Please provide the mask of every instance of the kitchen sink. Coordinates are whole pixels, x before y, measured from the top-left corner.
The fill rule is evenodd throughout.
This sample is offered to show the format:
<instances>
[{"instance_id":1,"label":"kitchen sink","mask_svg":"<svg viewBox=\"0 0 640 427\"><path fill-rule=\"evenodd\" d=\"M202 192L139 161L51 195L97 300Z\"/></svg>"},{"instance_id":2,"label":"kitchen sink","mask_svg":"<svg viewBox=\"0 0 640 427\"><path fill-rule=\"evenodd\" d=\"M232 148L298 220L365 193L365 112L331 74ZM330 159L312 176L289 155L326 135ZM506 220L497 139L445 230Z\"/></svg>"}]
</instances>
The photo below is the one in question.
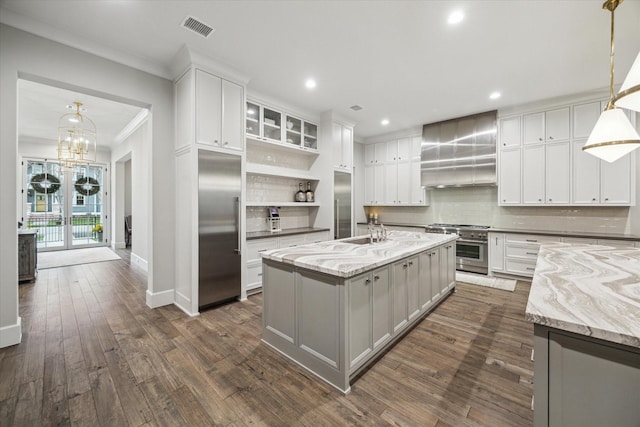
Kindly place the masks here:
<instances>
[{"instance_id":1,"label":"kitchen sink","mask_svg":"<svg viewBox=\"0 0 640 427\"><path fill-rule=\"evenodd\" d=\"M343 243L346 243L360 245L370 244L370 238L368 237L364 237L366 238L360 238L348 240L344 240Z\"/></svg>"}]
</instances>

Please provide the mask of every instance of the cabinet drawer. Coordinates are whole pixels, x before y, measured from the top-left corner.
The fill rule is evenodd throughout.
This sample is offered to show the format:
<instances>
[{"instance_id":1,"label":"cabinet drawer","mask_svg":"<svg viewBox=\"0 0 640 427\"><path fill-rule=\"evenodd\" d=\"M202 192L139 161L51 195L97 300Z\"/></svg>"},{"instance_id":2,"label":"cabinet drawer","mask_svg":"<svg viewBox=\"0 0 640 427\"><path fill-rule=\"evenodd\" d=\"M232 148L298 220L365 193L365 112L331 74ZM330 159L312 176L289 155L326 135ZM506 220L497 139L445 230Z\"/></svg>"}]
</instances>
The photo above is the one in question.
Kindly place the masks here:
<instances>
[{"instance_id":1,"label":"cabinet drawer","mask_svg":"<svg viewBox=\"0 0 640 427\"><path fill-rule=\"evenodd\" d=\"M535 263L527 260L520 260L510 259L506 258L506 269L508 273L530 277L532 277L534 273L535 269Z\"/></svg>"},{"instance_id":2,"label":"cabinet drawer","mask_svg":"<svg viewBox=\"0 0 640 427\"><path fill-rule=\"evenodd\" d=\"M280 237L279 244L279 248L281 249L295 246L304 245L305 243L305 235L303 234L301 235L297 235Z\"/></svg>"},{"instance_id":3,"label":"cabinet drawer","mask_svg":"<svg viewBox=\"0 0 640 427\"><path fill-rule=\"evenodd\" d=\"M247 241L247 259L249 262L255 260L260 260L261 258L260 253L268 250L277 249L278 247L278 242L277 238L266 238L262 239L258 239Z\"/></svg>"},{"instance_id":4,"label":"cabinet drawer","mask_svg":"<svg viewBox=\"0 0 640 427\"><path fill-rule=\"evenodd\" d=\"M560 237L539 235L521 234L506 234L506 242L511 243L522 243L526 244L531 243L539 243L560 242Z\"/></svg>"},{"instance_id":5,"label":"cabinet drawer","mask_svg":"<svg viewBox=\"0 0 640 427\"><path fill-rule=\"evenodd\" d=\"M633 241L627 240L622 240L604 239L600 239L596 242L600 245L618 247L633 247L635 246Z\"/></svg>"},{"instance_id":6,"label":"cabinet drawer","mask_svg":"<svg viewBox=\"0 0 640 427\"><path fill-rule=\"evenodd\" d=\"M577 244L590 245L594 245L598 243L596 239L584 238L565 237L563 240L564 243Z\"/></svg>"},{"instance_id":7,"label":"cabinet drawer","mask_svg":"<svg viewBox=\"0 0 640 427\"><path fill-rule=\"evenodd\" d=\"M329 240L329 235L328 231L324 231L320 232L316 232L310 233L304 235L305 239L304 240L305 244L316 243L325 241Z\"/></svg>"},{"instance_id":8,"label":"cabinet drawer","mask_svg":"<svg viewBox=\"0 0 640 427\"><path fill-rule=\"evenodd\" d=\"M523 258L535 262L539 251L539 245L535 245L507 245L505 249L506 256L508 257Z\"/></svg>"},{"instance_id":9,"label":"cabinet drawer","mask_svg":"<svg viewBox=\"0 0 640 427\"><path fill-rule=\"evenodd\" d=\"M258 262L256 263L252 263L247 265L247 285L249 286L258 284L261 285L262 281L262 262Z\"/></svg>"}]
</instances>

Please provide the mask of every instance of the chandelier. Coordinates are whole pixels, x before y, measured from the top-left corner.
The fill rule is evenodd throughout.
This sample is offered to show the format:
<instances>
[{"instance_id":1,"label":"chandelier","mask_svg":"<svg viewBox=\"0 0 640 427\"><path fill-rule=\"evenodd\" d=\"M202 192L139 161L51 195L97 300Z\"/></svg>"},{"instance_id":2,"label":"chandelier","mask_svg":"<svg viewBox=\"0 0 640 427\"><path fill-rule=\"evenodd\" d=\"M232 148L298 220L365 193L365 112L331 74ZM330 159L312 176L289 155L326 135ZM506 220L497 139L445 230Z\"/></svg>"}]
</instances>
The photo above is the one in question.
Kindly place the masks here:
<instances>
[{"instance_id":1,"label":"chandelier","mask_svg":"<svg viewBox=\"0 0 640 427\"><path fill-rule=\"evenodd\" d=\"M97 137L95 125L92 120L80 113L82 102L74 102L76 113L67 113L60 117L58 124L58 160L63 168L71 168L75 166L86 165L96 161Z\"/></svg>"},{"instance_id":2,"label":"chandelier","mask_svg":"<svg viewBox=\"0 0 640 427\"><path fill-rule=\"evenodd\" d=\"M640 137L622 110L615 105L625 106L625 101L629 102L636 96L638 88L637 83L639 70L635 63L623 85L623 89L616 99L613 94L614 80L614 10L624 0L606 0L602 7L611 12L610 59L610 71L609 102L599 118L586 143L581 149L608 162L613 162L624 156L640 146ZM631 86L635 84L635 88L631 87L630 90L625 87L628 83Z\"/></svg>"}]
</instances>

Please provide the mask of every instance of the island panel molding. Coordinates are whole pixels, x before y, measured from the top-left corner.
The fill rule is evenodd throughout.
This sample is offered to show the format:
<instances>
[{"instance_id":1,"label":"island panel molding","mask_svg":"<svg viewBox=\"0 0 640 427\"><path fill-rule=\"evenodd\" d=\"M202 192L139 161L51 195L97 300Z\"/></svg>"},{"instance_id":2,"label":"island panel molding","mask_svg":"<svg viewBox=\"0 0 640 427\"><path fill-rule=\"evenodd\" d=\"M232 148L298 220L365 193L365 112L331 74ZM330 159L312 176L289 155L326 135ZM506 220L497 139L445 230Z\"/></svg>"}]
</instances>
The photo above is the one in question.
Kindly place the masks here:
<instances>
[{"instance_id":1,"label":"island panel molding","mask_svg":"<svg viewBox=\"0 0 640 427\"><path fill-rule=\"evenodd\" d=\"M383 351L403 336L406 331L420 321L455 288L455 236L449 235L390 231L388 241L361 244L349 243L353 238L319 243L263 252L263 342L305 368L344 393L350 392L350 382ZM283 299L283 293L294 296L292 305L290 296Z\"/></svg>"}]
</instances>

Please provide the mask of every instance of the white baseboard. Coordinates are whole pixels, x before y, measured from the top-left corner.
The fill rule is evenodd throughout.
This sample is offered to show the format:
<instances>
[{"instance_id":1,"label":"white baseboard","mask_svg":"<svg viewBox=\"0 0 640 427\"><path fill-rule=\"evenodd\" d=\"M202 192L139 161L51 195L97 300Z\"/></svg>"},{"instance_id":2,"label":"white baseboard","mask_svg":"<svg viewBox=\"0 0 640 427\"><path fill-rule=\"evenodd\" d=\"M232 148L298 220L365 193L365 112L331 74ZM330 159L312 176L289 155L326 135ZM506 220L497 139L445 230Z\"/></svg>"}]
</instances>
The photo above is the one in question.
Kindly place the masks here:
<instances>
[{"instance_id":1,"label":"white baseboard","mask_svg":"<svg viewBox=\"0 0 640 427\"><path fill-rule=\"evenodd\" d=\"M148 263L147 261L136 254L132 252L131 255L130 260L131 264L137 266L142 269L146 272L148 272Z\"/></svg>"},{"instance_id":2,"label":"white baseboard","mask_svg":"<svg viewBox=\"0 0 640 427\"><path fill-rule=\"evenodd\" d=\"M187 297L183 294L177 291L175 293L175 298L174 305L175 305L188 315L192 317L199 315L199 312L194 312L196 313L191 312L190 308L192 304L191 303L191 299Z\"/></svg>"},{"instance_id":3,"label":"white baseboard","mask_svg":"<svg viewBox=\"0 0 640 427\"><path fill-rule=\"evenodd\" d=\"M126 243L124 242L114 242L116 241L112 242L112 248L115 249L125 249L126 247Z\"/></svg>"},{"instance_id":4,"label":"white baseboard","mask_svg":"<svg viewBox=\"0 0 640 427\"><path fill-rule=\"evenodd\" d=\"M16 324L3 327L0 328L0 348L2 348L18 344L21 342L22 335L21 328L21 317L18 317Z\"/></svg>"},{"instance_id":5,"label":"white baseboard","mask_svg":"<svg viewBox=\"0 0 640 427\"><path fill-rule=\"evenodd\" d=\"M155 308L172 304L174 303L174 290L172 289L170 290L154 293L153 293L148 290L146 292L146 304L151 308Z\"/></svg>"}]
</instances>

